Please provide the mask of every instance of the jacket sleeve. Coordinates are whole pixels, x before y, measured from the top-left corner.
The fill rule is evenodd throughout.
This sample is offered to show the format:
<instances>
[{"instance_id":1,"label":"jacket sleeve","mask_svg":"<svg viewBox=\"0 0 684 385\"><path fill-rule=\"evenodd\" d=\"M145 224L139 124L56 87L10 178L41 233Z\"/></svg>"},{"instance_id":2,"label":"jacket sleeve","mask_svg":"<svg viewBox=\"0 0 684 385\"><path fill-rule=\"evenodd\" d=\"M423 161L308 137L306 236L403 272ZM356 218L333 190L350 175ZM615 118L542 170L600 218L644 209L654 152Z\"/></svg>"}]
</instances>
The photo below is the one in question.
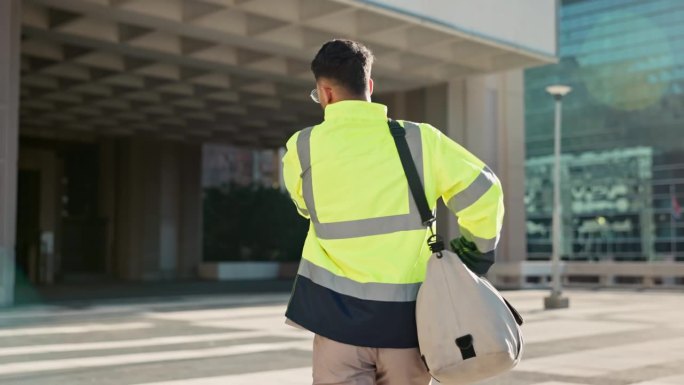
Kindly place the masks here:
<instances>
[{"instance_id":1,"label":"jacket sleeve","mask_svg":"<svg viewBox=\"0 0 684 385\"><path fill-rule=\"evenodd\" d=\"M300 215L308 219L310 217L303 197L301 173L302 173L297 150L297 140L300 132L298 132L288 140L286 147L286 152L282 159L283 165L283 178L285 186Z\"/></svg>"},{"instance_id":2,"label":"jacket sleeve","mask_svg":"<svg viewBox=\"0 0 684 385\"><path fill-rule=\"evenodd\" d=\"M434 157L433 161L438 195L441 196L447 206L457 216L461 237L451 242L453 248L465 259L470 259L473 266L468 265L477 273L484 274L480 270L485 272L494 261L492 252L497 246L504 216L503 191L499 180L489 167L467 150L430 125L432 133Z\"/></svg>"}]
</instances>

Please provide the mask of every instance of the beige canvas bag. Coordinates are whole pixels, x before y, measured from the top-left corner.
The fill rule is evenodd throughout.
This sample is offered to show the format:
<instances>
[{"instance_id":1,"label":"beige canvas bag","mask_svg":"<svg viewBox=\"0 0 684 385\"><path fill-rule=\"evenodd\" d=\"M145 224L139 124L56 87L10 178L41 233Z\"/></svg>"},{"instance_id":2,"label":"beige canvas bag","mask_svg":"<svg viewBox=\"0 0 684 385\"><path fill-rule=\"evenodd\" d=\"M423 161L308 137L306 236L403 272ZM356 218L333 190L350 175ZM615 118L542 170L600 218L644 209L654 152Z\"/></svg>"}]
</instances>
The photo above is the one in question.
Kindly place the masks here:
<instances>
[{"instance_id":1,"label":"beige canvas bag","mask_svg":"<svg viewBox=\"0 0 684 385\"><path fill-rule=\"evenodd\" d=\"M433 378L441 384L448 385L470 384L505 373L517 365L522 355L523 341L520 326L522 320L516 312L487 280L479 277L468 269L456 254L449 251L442 251L432 255L429 259L426 278L418 293L416 315L419 342L421 355Z\"/></svg>"}]
</instances>

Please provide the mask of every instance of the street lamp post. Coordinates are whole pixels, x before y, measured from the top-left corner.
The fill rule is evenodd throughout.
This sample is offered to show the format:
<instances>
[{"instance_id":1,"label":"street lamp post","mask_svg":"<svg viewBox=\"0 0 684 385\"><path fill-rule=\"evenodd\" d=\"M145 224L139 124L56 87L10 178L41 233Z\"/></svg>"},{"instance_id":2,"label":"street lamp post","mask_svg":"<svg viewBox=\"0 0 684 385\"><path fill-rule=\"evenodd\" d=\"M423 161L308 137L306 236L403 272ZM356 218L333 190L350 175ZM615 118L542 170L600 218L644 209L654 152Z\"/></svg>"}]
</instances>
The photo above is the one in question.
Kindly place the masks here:
<instances>
[{"instance_id":1,"label":"street lamp post","mask_svg":"<svg viewBox=\"0 0 684 385\"><path fill-rule=\"evenodd\" d=\"M560 265L561 259L561 249L562 235L561 233L562 209L560 189L561 169L560 165L561 157L561 119L562 101L563 97L571 91L571 87L563 85L553 85L546 88L547 92L554 97L555 103L555 122L554 145L554 202L552 224L552 229L553 237L552 246L553 250L552 255L552 290L550 296L544 298L544 303L545 309L556 309L569 307L569 299L562 296L561 271Z\"/></svg>"}]
</instances>

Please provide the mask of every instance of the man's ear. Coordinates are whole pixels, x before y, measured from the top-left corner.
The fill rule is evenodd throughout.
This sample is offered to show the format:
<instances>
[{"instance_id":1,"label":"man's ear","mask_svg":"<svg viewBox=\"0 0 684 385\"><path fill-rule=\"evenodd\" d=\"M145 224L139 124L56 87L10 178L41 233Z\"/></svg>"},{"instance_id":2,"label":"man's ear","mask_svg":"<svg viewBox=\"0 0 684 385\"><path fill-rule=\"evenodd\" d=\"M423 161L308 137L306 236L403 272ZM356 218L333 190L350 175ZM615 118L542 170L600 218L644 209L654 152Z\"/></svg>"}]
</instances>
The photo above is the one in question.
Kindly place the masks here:
<instances>
[{"instance_id":1,"label":"man's ear","mask_svg":"<svg viewBox=\"0 0 684 385\"><path fill-rule=\"evenodd\" d=\"M369 90L369 95L371 95L373 94L374 84L373 79L371 78L369 78L368 86Z\"/></svg>"},{"instance_id":2,"label":"man's ear","mask_svg":"<svg viewBox=\"0 0 684 385\"><path fill-rule=\"evenodd\" d=\"M333 90L332 87L324 86L322 87L323 91L323 97L325 97L326 103L326 105L332 103L334 98L333 94Z\"/></svg>"}]
</instances>

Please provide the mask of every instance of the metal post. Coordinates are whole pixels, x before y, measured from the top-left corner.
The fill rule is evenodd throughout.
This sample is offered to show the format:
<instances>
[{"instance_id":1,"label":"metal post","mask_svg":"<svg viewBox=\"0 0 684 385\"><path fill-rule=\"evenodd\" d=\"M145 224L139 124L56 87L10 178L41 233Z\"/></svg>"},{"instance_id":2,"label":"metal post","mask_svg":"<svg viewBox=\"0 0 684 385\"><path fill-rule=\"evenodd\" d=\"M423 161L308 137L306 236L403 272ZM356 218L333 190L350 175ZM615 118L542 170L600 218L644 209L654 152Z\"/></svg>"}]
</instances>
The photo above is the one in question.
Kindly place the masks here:
<instances>
[{"instance_id":1,"label":"metal post","mask_svg":"<svg viewBox=\"0 0 684 385\"><path fill-rule=\"evenodd\" d=\"M562 100L562 96L555 96L555 118L554 141L554 200L553 215L552 219L553 237L552 245L553 249L552 258L553 284L553 290L552 295L556 296L560 296L561 292L561 274L560 267L562 240L562 228L561 224L562 218L561 191L561 126Z\"/></svg>"},{"instance_id":2,"label":"metal post","mask_svg":"<svg viewBox=\"0 0 684 385\"><path fill-rule=\"evenodd\" d=\"M562 215L561 190L561 126L562 94L555 94L555 118L554 141L554 170L553 174L554 184L554 202L552 224L553 239L552 242L552 291L550 296L545 298L544 304L546 309L568 308L569 304L569 300L562 297L561 270L562 225L561 227Z\"/></svg>"},{"instance_id":3,"label":"metal post","mask_svg":"<svg viewBox=\"0 0 684 385\"><path fill-rule=\"evenodd\" d=\"M675 209L674 204L676 197L675 185L672 182L670 185L670 199L671 211L670 215L671 239L671 245L672 261L676 261L677 253L677 240L676 221L674 209Z\"/></svg>"}]
</instances>

